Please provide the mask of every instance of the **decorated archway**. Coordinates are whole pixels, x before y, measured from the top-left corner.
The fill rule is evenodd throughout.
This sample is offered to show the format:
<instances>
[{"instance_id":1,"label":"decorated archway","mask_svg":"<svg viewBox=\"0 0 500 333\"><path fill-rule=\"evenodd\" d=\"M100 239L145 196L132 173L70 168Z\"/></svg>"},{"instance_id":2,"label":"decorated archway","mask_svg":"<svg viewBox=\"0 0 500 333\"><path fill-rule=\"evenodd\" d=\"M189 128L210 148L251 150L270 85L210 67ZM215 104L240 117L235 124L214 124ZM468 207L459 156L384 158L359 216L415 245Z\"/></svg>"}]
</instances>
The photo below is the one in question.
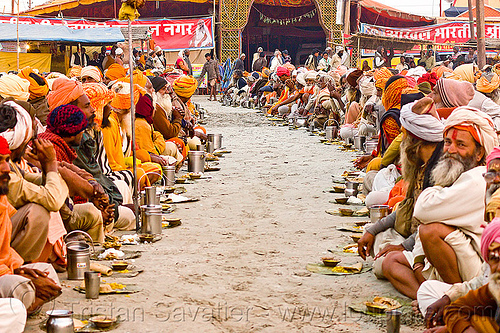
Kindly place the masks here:
<instances>
[{"instance_id":1,"label":"decorated archway","mask_svg":"<svg viewBox=\"0 0 500 333\"><path fill-rule=\"evenodd\" d=\"M242 32L248 22L251 7L255 1L264 4L274 1L272 0L220 0L219 5L219 15L221 24L220 29L220 34L219 53L222 60L229 58L236 59L242 50ZM342 39L342 26L336 23L336 2L331 0L311 0L318 12L319 22L326 36L327 42L340 44ZM298 1L296 0L287 0L290 1Z\"/></svg>"}]
</instances>

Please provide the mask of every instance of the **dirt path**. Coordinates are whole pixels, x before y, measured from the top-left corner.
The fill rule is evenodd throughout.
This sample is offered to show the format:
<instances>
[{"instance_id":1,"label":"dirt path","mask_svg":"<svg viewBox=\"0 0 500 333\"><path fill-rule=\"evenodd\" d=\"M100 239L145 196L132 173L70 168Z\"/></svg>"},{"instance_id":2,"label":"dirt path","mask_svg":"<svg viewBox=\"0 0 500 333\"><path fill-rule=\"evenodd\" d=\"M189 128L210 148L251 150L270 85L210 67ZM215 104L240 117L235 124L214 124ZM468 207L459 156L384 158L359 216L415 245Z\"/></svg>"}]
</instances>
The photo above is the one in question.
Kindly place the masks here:
<instances>
[{"instance_id":1,"label":"dirt path","mask_svg":"<svg viewBox=\"0 0 500 333\"><path fill-rule=\"evenodd\" d=\"M213 179L196 181L195 185L186 185L188 196L200 197L200 202L178 205L172 216L182 217L182 226L164 231L162 240L156 243L126 248L144 251L134 265L146 271L133 279L106 278L106 282L115 281L127 284L137 284L143 291L126 297L117 295L101 296L97 301L90 301L68 287L55 304L56 308L72 309L77 313L104 313L123 316L125 320L116 331L123 332L381 332L380 320L354 313L347 308L376 296L400 296L387 282L377 280L370 272L355 276L328 276L310 273L305 268L306 264L318 262L328 249L336 250L352 242L348 233L337 231L336 226L361 219L327 215L325 210L337 207L330 202L338 195L323 192L332 185L331 176L349 168L354 155L320 143L318 136L310 136L304 131L274 126L254 110L222 107L199 96L196 100L208 111L207 129L211 132L224 134L223 145L233 152L220 160L221 171L210 174ZM362 260L355 255L339 254L347 264ZM30 320L27 332L38 332L37 320ZM401 332L415 332L411 328L403 327ZM74 286L80 283L64 281L67 286Z\"/></svg>"}]
</instances>

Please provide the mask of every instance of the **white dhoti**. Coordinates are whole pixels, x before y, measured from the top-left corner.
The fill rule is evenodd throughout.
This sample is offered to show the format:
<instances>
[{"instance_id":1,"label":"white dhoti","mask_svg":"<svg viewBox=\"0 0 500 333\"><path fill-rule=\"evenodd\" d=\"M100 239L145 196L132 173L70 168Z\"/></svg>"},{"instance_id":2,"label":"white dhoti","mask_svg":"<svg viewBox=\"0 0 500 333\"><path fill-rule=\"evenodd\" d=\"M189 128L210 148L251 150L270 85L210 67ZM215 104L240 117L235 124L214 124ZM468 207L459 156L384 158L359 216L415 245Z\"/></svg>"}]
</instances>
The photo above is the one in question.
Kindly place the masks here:
<instances>
[{"instance_id":1,"label":"white dhoti","mask_svg":"<svg viewBox=\"0 0 500 333\"><path fill-rule=\"evenodd\" d=\"M399 245L406 239L398 233L395 229L391 228L387 230L376 235L371 255L374 257L379 252L388 245ZM375 275L378 279L385 279L382 270L382 264L385 258L385 256L376 259L373 263L373 271Z\"/></svg>"},{"instance_id":2,"label":"white dhoti","mask_svg":"<svg viewBox=\"0 0 500 333\"><path fill-rule=\"evenodd\" d=\"M25 307L21 301L15 298L0 298L0 333L19 333L23 332L26 324L27 313Z\"/></svg>"},{"instance_id":3,"label":"white dhoti","mask_svg":"<svg viewBox=\"0 0 500 333\"><path fill-rule=\"evenodd\" d=\"M441 281L433 280L429 280L423 282L420 286L417 292L417 299L419 308L424 318L428 307L435 302L444 296L445 292L447 292L453 285Z\"/></svg>"}]
</instances>

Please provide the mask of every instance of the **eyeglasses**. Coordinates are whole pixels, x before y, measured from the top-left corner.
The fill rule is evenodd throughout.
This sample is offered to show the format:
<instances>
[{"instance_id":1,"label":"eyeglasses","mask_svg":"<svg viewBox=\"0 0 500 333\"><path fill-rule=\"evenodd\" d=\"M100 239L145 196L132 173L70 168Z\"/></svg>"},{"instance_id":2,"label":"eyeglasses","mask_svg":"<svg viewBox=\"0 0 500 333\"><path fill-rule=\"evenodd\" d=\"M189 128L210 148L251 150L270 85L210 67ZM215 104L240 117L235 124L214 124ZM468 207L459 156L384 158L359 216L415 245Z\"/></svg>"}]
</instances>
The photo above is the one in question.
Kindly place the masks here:
<instances>
[{"instance_id":1,"label":"eyeglasses","mask_svg":"<svg viewBox=\"0 0 500 333\"><path fill-rule=\"evenodd\" d=\"M494 181L498 175L499 177L500 175L500 171L489 171L485 173L483 173L483 176L486 182L490 183Z\"/></svg>"},{"instance_id":2,"label":"eyeglasses","mask_svg":"<svg viewBox=\"0 0 500 333\"><path fill-rule=\"evenodd\" d=\"M493 251L488 254L488 262L491 263L498 263L500 260L500 253L497 251Z\"/></svg>"}]
</instances>

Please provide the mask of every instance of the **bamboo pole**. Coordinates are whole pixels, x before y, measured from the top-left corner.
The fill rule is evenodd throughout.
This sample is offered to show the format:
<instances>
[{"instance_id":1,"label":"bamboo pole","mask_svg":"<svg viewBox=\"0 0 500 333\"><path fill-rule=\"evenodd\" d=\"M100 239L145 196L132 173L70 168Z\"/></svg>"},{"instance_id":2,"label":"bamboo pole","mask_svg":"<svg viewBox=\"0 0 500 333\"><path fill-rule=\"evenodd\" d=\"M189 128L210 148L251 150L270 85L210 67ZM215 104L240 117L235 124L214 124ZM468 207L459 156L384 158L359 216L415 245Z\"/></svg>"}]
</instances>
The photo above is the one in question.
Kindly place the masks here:
<instances>
[{"instance_id":1,"label":"bamboo pole","mask_svg":"<svg viewBox=\"0 0 500 333\"><path fill-rule=\"evenodd\" d=\"M486 60L485 37L485 21L484 0L476 0L476 6L477 38L478 65L481 70L486 64Z\"/></svg>"},{"instance_id":2,"label":"bamboo pole","mask_svg":"<svg viewBox=\"0 0 500 333\"><path fill-rule=\"evenodd\" d=\"M138 200L139 202L138 193L137 164L136 161L136 154L135 119L135 113L134 92L133 73L134 65L133 60L132 31L131 22L129 19L128 24L128 32L129 54L129 66L130 88L130 94L131 106L130 111L132 135L132 142L131 142L133 162L133 194L134 210L136 221L136 230L139 231L140 229Z\"/></svg>"}]
</instances>

